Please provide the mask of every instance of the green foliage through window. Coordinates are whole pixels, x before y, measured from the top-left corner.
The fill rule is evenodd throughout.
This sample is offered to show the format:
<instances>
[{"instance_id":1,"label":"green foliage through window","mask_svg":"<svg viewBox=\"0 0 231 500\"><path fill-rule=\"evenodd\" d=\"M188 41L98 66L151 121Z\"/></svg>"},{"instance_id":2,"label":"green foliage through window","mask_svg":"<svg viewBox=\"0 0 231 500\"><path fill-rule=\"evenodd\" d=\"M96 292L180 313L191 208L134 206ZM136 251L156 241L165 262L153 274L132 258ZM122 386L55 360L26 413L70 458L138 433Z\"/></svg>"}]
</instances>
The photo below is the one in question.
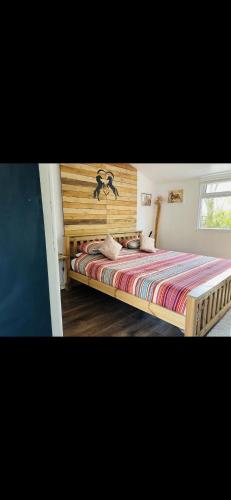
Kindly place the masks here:
<instances>
[{"instance_id":1,"label":"green foliage through window","mask_svg":"<svg viewBox=\"0 0 231 500\"><path fill-rule=\"evenodd\" d=\"M206 228L216 228L231 229L231 210L226 212L221 210L214 213L209 214L206 216L202 217L202 226Z\"/></svg>"},{"instance_id":2,"label":"green foliage through window","mask_svg":"<svg viewBox=\"0 0 231 500\"><path fill-rule=\"evenodd\" d=\"M203 228L231 229L231 193L227 191L223 194L221 190L219 191L220 186L215 184L214 185L214 195L210 194L209 197L207 193L202 195L201 208L201 222L200 227Z\"/></svg>"}]
</instances>

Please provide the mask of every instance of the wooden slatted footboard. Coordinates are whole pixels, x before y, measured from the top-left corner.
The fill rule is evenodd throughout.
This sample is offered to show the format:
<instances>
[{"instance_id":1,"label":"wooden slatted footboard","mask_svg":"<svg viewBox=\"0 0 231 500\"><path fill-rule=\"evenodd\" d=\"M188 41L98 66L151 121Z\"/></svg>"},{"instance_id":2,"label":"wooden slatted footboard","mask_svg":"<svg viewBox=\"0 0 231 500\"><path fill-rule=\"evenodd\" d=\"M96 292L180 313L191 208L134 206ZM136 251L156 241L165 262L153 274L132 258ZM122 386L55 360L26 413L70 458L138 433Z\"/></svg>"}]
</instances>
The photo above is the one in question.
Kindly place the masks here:
<instances>
[{"instance_id":1,"label":"wooden slatted footboard","mask_svg":"<svg viewBox=\"0 0 231 500\"><path fill-rule=\"evenodd\" d=\"M224 315L231 307L231 269L230 269L203 285L195 289L188 295L187 304L185 335L188 336L205 336L210 330Z\"/></svg>"}]
</instances>

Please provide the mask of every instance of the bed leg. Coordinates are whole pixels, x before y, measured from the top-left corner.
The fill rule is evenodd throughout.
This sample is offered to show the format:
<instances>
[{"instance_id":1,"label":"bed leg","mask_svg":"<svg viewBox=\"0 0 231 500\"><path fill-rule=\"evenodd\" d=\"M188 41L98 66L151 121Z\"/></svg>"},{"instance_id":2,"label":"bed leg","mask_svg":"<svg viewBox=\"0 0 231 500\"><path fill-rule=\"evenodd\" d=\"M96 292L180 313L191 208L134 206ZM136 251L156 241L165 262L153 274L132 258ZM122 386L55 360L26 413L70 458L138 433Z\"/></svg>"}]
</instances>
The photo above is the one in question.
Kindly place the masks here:
<instances>
[{"instance_id":1,"label":"bed leg","mask_svg":"<svg viewBox=\"0 0 231 500\"><path fill-rule=\"evenodd\" d=\"M186 323L184 335L188 337L196 336L197 322L197 300L189 295L187 299L186 318Z\"/></svg>"}]
</instances>

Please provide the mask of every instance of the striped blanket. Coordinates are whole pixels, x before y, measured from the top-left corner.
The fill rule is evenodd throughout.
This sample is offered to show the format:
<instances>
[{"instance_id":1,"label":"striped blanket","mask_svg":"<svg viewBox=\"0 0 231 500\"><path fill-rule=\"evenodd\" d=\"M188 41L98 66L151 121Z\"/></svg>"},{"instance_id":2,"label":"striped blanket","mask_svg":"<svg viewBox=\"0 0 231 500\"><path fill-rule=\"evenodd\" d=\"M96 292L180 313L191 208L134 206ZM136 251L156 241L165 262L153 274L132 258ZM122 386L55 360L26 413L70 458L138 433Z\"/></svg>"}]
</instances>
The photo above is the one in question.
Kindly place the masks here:
<instances>
[{"instance_id":1,"label":"striped blanket","mask_svg":"<svg viewBox=\"0 0 231 500\"><path fill-rule=\"evenodd\" d=\"M159 305L182 315L186 315L186 304L187 294L196 287L208 281L223 272L229 269L231 275L231 260L191 254L182 253L173 251L159 250L153 254L149 254L136 250L132 250L122 249L119 257L116 261L112 261L106 258L102 255L93 255L83 254L72 261L72 269L77 272L94 279L148 301Z\"/></svg>"}]
</instances>

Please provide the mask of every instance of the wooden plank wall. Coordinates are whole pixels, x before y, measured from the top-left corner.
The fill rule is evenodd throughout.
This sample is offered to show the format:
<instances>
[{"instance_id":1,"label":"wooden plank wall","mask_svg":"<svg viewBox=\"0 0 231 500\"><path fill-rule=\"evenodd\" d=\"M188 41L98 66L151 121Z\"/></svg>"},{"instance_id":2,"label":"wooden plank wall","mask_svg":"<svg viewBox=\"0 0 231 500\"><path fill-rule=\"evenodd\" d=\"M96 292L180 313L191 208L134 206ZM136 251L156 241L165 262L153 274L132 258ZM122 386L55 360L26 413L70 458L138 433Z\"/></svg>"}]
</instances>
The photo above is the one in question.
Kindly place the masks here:
<instances>
[{"instance_id":1,"label":"wooden plank wall","mask_svg":"<svg viewBox=\"0 0 231 500\"><path fill-rule=\"evenodd\" d=\"M66 236L71 235L82 236L92 234L102 234L131 231L136 230L137 212L137 170L129 164L120 163L122 164L88 163L90 164L63 164L60 166L62 191L64 222ZM113 185L117 188L119 195L116 200L111 188L107 197L101 189L100 196L100 200L94 198L93 193L97 186L96 176L100 169L106 172L111 172L114 174ZM107 183L107 174L101 173L104 183Z\"/></svg>"}]
</instances>

